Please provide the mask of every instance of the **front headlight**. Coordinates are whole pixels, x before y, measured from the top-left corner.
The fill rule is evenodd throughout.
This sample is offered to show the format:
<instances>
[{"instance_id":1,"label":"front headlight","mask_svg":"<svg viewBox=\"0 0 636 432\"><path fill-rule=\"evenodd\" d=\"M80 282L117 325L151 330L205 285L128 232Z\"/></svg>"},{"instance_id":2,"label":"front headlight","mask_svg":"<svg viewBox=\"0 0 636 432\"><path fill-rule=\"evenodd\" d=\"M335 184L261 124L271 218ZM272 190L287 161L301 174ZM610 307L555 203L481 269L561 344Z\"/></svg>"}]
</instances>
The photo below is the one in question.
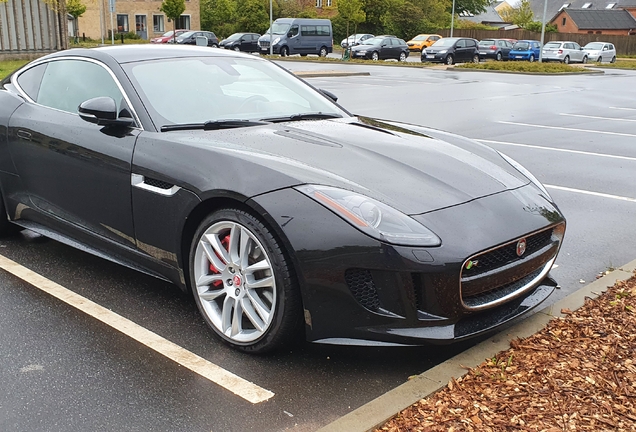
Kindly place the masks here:
<instances>
[{"instance_id":1,"label":"front headlight","mask_svg":"<svg viewBox=\"0 0 636 432\"><path fill-rule=\"evenodd\" d=\"M441 50L437 53L442 54L447 53L448 50Z\"/></svg>"},{"instance_id":2,"label":"front headlight","mask_svg":"<svg viewBox=\"0 0 636 432\"><path fill-rule=\"evenodd\" d=\"M498 152L505 160L522 174L526 177L536 186L543 192L550 201L553 201L549 193L539 180L524 167L513 159L506 155L500 152Z\"/></svg>"},{"instance_id":3,"label":"front headlight","mask_svg":"<svg viewBox=\"0 0 636 432\"><path fill-rule=\"evenodd\" d=\"M296 187L296 189L331 210L353 226L375 239L396 245L411 246L439 246L442 242L434 233L413 219L401 212L385 204L357 193L332 187L317 185L305 185Z\"/></svg>"},{"instance_id":4,"label":"front headlight","mask_svg":"<svg viewBox=\"0 0 636 432\"><path fill-rule=\"evenodd\" d=\"M274 39L272 43L272 45L275 45L279 43L281 39L282 38L278 37Z\"/></svg>"}]
</instances>

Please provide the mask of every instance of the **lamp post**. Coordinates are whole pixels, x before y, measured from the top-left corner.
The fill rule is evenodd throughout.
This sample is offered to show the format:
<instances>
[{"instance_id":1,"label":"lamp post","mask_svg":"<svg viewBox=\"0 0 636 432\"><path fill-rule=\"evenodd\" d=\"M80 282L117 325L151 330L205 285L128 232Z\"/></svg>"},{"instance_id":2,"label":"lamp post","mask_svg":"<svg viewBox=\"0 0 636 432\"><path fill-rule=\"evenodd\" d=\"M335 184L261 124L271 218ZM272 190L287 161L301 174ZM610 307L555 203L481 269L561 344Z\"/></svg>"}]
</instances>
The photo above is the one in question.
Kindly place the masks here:
<instances>
[{"instance_id":1,"label":"lamp post","mask_svg":"<svg viewBox=\"0 0 636 432\"><path fill-rule=\"evenodd\" d=\"M547 0L544 0L544 7L542 23L541 40L541 44L539 56L539 62L542 62L543 58L542 57L544 42L545 31L546 23L547 3Z\"/></svg>"},{"instance_id":2,"label":"lamp post","mask_svg":"<svg viewBox=\"0 0 636 432\"><path fill-rule=\"evenodd\" d=\"M455 0L453 0L452 5L451 25L450 33L450 37L453 37L454 18L455 8Z\"/></svg>"},{"instance_id":3,"label":"lamp post","mask_svg":"<svg viewBox=\"0 0 636 432\"><path fill-rule=\"evenodd\" d=\"M269 3L269 9L270 21L269 34L270 56L274 55L273 54L273 49L272 26L273 22L272 5L272 1L274 0L270 0Z\"/></svg>"}]
</instances>

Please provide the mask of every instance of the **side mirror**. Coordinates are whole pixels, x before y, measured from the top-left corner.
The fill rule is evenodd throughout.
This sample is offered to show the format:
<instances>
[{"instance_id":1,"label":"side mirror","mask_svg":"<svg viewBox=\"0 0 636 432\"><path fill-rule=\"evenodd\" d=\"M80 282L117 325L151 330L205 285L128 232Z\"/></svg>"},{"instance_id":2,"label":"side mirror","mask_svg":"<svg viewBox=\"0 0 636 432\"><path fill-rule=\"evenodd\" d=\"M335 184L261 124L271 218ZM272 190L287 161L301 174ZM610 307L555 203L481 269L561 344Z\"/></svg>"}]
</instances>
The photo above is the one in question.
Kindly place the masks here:
<instances>
[{"instance_id":1,"label":"side mirror","mask_svg":"<svg viewBox=\"0 0 636 432\"><path fill-rule=\"evenodd\" d=\"M78 112L81 118L88 122L104 126L108 126L129 127L133 125L133 119L128 117L118 118L117 106L114 100L109 97L97 97L83 102L78 108Z\"/></svg>"},{"instance_id":2,"label":"side mirror","mask_svg":"<svg viewBox=\"0 0 636 432\"><path fill-rule=\"evenodd\" d=\"M319 89L320 92L324 95L331 99L333 102L337 102L338 98L337 96L329 91L323 89Z\"/></svg>"}]
</instances>

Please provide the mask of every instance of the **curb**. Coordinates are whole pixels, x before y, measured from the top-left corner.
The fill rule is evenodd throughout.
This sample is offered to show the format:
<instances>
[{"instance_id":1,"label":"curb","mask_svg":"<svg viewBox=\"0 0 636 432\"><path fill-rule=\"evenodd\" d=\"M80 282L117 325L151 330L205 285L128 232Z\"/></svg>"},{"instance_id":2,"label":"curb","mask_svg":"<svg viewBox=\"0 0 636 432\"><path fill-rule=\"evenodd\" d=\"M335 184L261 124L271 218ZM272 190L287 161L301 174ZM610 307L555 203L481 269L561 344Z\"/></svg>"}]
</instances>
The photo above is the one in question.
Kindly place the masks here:
<instances>
[{"instance_id":1,"label":"curb","mask_svg":"<svg viewBox=\"0 0 636 432\"><path fill-rule=\"evenodd\" d=\"M304 78L325 77L333 77L356 76L371 76L370 72L352 72L330 71L297 71L293 72L296 76Z\"/></svg>"},{"instance_id":2,"label":"curb","mask_svg":"<svg viewBox=\"0 0 636 432\"><path fill-rule=\"evenodd\" d=\"M540 330L554 317L564 317L560 312L564 308L573 311L584 305L586 298L596 298L609 287L614 285L617 281L630 279L636 269L636 259L629 263L585 286L552 305L544 308L520 322L417 376L318 430L317 432L368 432L381 425L393 416L414 403L436 392L446 386L451 379L461 377L467 373L467 368L476 367L495 353L508 349L511 340L528 337Z\"/></svg>"},{"instance_id":3,"label":"curb","mask_svg":"<svg viewBox=\"0 0 636 432\"><path fill-rule=\"evenodd\" d=\"M447 67L447 70L459 71L464 72L488 72L493 73L516 74L528 75L551 76L561 76L574 75L597 74L603 74L606 73L602 70L588 70L584 69L580 72L555 72L551 73L543 72L531 72L500 70L477 69L475 68L467 68Z\"/></svg>"}]
</instances>

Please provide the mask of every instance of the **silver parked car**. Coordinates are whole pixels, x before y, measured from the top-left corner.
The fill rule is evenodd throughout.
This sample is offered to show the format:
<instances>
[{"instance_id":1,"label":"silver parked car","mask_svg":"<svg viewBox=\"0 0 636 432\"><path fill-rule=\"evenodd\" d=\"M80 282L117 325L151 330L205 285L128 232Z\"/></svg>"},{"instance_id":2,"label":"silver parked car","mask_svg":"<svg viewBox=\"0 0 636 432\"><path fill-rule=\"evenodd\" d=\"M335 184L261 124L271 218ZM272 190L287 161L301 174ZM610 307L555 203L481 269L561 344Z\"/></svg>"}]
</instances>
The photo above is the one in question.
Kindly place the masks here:
<instances>
[{"instance_id":1,"label":"silver parked car","mask_svg":"<svg viewBox=\"0 0 636 432\"><path fill-rule=\"evenodd\" d=\"M353 34L348 37L347 38L342 40L340 44L342 48L346 48L352 46L356 46L366 40L374 37L374 35L370 34Z\"/></svg>"},{"instance_id":2,"label":"silver parked car","mask_svg":"<svg viewBox=\"0 0 636 432\"><path fill-rule=\"evenodd\" d=\"M543 61L558 61L567 64L571 62L576 62L587 63L588 57L586 53L580 45L575 42L569 41L553 41L545 44L542 55Z\"/></svg>"},{"instance_id":3,"label":"silver parked car","mask_svg":"<svg viewBox=\"0 0 636 432\"><path fill-rule=\"evenodd\" d=\"M583 49L586 53L589 60L599 62L607 62L614 63L616 60L616 50L613 44L604 42L589 42Z\"/></svg>"}]
</instances>

